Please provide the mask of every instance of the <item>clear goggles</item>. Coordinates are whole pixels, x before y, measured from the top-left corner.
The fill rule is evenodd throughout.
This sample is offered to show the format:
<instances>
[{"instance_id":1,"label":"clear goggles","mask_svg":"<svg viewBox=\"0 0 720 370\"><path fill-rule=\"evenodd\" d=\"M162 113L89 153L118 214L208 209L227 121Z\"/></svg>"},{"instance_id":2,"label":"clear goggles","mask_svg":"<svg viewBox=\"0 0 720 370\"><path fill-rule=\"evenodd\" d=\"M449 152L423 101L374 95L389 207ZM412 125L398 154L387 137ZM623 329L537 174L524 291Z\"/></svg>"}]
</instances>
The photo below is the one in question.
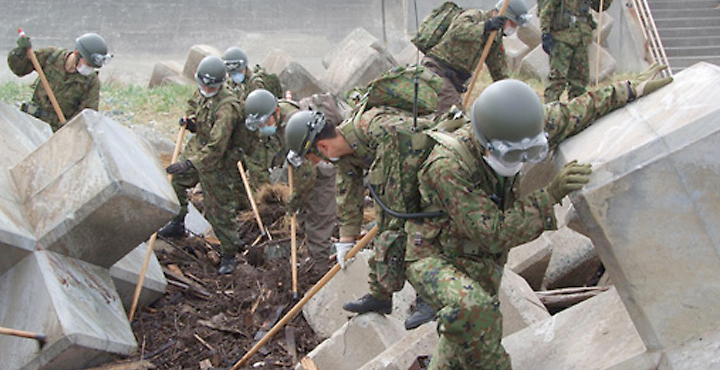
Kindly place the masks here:
<instances>
[{"instance_id":1,"label":"clear goggles","mask_svg":"<svg viewBox=\"0 0 720 370\"><path fill-rule=\"evenodd\" d=\"M228 71L235 71L240 70L245 68L247 64L247 62L243 60L231 60L227 61L224 61L225 64Z\"/></svg>"},{"instance_id":2,"label":"clear goggles","mask_svg":"<svg viewBox=\"0 0 720 370\"><path fill-rule=\"evenodd\" d=\"M519 142L515 142L503 141L495 139L488 142L488 149L493 156L506 166L511 166L521 162L525 162L536 163L541 161L547 157L549 150L547 135L544 131L533 138L526 138Z\"/></svg>"},{"instance_id":3,"label":"clear goggles","mask_svg":"<svg viewBox=\"0 0 720 370\"><path fill-rule=\"evenodd\" d=\"M247 128L251 131L255 131L257 130L266 123L268 119L272 116L273 112L262 115L256 113L248 115L245 120L245 124Z\"/></svg>"},{"instance_id":4,"label":"clear goggles","mask_svg":"<svg viewBox=\"0 0 720 370\"><path fill-rule=\"evenodd\" d=\"M99 68L107 64L112 60L113 56L112 54L103 54L95 53L91 55L91 61L89 61L95 68Z\"/></svg>"},{"instance_id":5,"label":"clear goggles","mask_svg":"<svg viewBox=\"0 0 720 370\"><path fill-rule=\"evenodd\" d=\"M223 78L216 78L208 74L201 74L197 73L196 76L197 81L208 87L216 87L220 86L223 82Z\"/></svg>"},{"instance_id":6,"label":"clear goggles","mask_svg":"<svg viewBox=\"0 0 720 370\"><path fill-rule=\"evenodd\" d=\"M529 26L531 20L533 16L534 15L527 13L525 13L518 16L516 22L520 27L525 27Z\"/></svg>"}]
</instances>

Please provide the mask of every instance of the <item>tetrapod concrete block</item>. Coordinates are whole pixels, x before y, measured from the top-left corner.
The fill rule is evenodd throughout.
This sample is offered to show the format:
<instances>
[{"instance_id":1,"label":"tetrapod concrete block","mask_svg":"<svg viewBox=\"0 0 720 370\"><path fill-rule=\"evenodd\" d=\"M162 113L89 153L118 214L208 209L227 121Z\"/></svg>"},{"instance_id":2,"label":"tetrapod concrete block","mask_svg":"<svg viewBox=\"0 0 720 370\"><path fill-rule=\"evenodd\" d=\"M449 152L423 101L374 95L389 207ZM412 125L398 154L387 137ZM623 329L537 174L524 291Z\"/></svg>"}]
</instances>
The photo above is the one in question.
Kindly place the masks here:
<instances>
[{"instance_id":1,"label":"tetrapod concrete block","mask_svg":"<svg viewBox=\"0 0 720 370\"><path fill-rule=\"evenodd\" d=\"M720 328L720 323L717 319L720 314L720 226L720 194L717 189L720 178L720 117L720 89L720 67L706 63L699 63L675 75L675 81L662 89L600 119L591 127L562 144L556 154L557 165L571 159L592 164L594 168L590 183L581 191L570 197L646 346L652 351L673 348L706 332Z\"/></svg>"},{"instance_id":2,"label":"tetrapod concrete block","mask_svg":"<svg viewBox=\"0 0 720 370\"><path fill-rule=\"evenodd\" d=\"M503 45L505 53L505 57L509 71L515 72L519 70L522 59L529 53L531 49L515 35L503 38Z\"/></svg>"},{"instance_id":3,"label":"tetrapod concrete block","mask_svg":"<svg viewBox=\"0 0 720 370\"><path fill-rule=\"evenodd\" d=\"M111 267L109 271L126 313L130 310L138 281L144 262L147 251L147 244L143 242ZM138 306L146 306L151 304L162 297L168 284L154 251L150 258L143 282L143 287L140 295L138 299Z\"/></svg>"},{"instance_id":4,"label":"tetrapod concrete block","mask_svg":"<svg viewBox=\"0 0 720 370\"><path fill-rule=\"evenodd\" d=\"M590 239L583 235L567 227L562 227L555 231L547 232L543 235L547 237L552 246L552 256L547 267L542 285L540 290L549 290L570 287L580 287L587 286L600 269L601 262Z\"/></svg>"},{"instance_id":5,"label":"tetrapod concrete block","mask_svg":"<svg viewBox=\"0 0 720 370\"><path fill-rule=\"evenodd\" d=\"M37 238L37 248L50 250L100 266L108 268L133 249L178 212L179 204L165 172L151 149L128 129L95 111L85 109L33 152L10 169L26 216Z\"/></svg>"},{"instance_id":6,"label":"tetrapod concrete block","mask_svg":"<svg viewBox=\"0 0 720 370\"><path fill-rule=\"evenodd\" d=\"M509 268L505 268L503 274L498 295L500 303L500 307L503 317L503 337L510 335L531 325L544 320L551 316L546 308L526 281L519 275L514 272Z\"/></svg>"},{"instance_id":7,"label":"tetrapod concrete block","mask_svg":"<svg viewBox=\"0 0 720 370\"><path fill-rule=\"evenodd\" d=\"M162 61L155 64L148 86L150 88L169 84L178 83L185 85L193 83L194 80L186 78L183 74L183 66L176 62L172 61Z\"/></svg>"},{"instance_id":8,"label":"tetrapod concrete block","mask_svg":"<svg viewBox=\"0 0 720 370\"><path fill-rule=\"evenodd\" d=\"M329 92L329 88L321 82L300 64L295 61L291 56L282 50L274 49L262 60L262 65L268 72L276 74L279 78L285 91L291 91L292 99L297 101L303 98L318 93Z\"/></svg>"},{"instance_id":9,"label":"tetrapod concrete block","mask_svg":"<svg viewBox=\"0 0 720 370\"><path fill-rule=\"evenodd\" d=\"M47 344L40 350L36 341L12 336L0 336L0 359L3 369L15 370L20 369L26 370L75 369L108 360L110 354L129 355L136 350L137 344L110 276L106 269L48 251L36 251L0 277L0 297L4 297L0 309L0 326L44 334L47 338Z\"/></svg>"},{"instance_id":10,"label":"tetrapod concrete block","mask_svg":"<svg viewBox=\"0 0 720 370\"><path fill-rule=\"evenodd\" d=\"M643 353L646 349L615 289L611 289L518 332L503 339L503 345L511 357L513 370L597 369L604 369Z\"/></svg>"},{"instance_id":11,"label":"tetrapod concrete block","mask_svg":"<svg viewBox=\"0 0 720 370\"><path fill-rule=\"evenodd\" d=\"M364 45L358 42L353 39L349 39L341 45L338 55L322 77L320 81L328 85L332 92L336 94L343 94L347 91L357 86L364 86L371 81L390 69L395 67L397 63L391 55L381 46L376 43L371 46Z\"/></svg>"},{"instance_id":12,"label":"tetrapod concrete block","mask_svg":"<svg viewBox=\"0 0 720 370\"><path fill-rule=\"evenodd\" d=\"M540 26L540 21L537 15L537 4L531 8L529 12L532 16L531 20L526 25L522 27L518 27L517 36L520 40L527 45L530 50L531 50L540 45L542 41L542 34Z\"/></svg>"},{"instance_id":13,"label":"tetrapod concrete block","mask_svg":"<svg viewBox=\"0 0 720 370\"><path fill-rule=\"evenodd\" d=\"M221 56L222 52L214 47L209 45L201 44L191 46L182 71L183 77L194 81L194 77L198 66L202 59L207 56L212 55Z\"/></svg>"},{"instance_id":14,"label":"tetrapod concrete block","mask_svg":"<svg viewBox=\"0 0 720 370\"><path fill-rule=\"evenodd\" d=\"M346 43L353 41L358 45L364 47L374 47L375 45L379 45L380 41L364 28L356 28L345 37L335 48L322 58L322 64L326 69L331 67L337 61L343 62L344 54L343 48Z\"/></svg>"},{"instance_id":15,"label":"tetrapod concrete block","mask_svg":"<svg viewBox=\"0 0 720 370\"><path fill-rule=\"evenodd\" d=\"M405 336L383 352L357 370L404 370L409 369L415 359L420 356L431 356L438 342L437 325L433 324L420 326L416 329L407 332Z\"/></svg>"},{"instance_id":16,"label":"tetrapod concrete block","mask_svg":"<svg viewBox=\"0 0 720 370\"><path fill-rule=\"evenodd\" d=\"M548 265L552 255L552 244L545 234L544 234L532 241L513 248L510 250L505 267L512 270L523 278L533 290L540 290Z\"/></svg>"}]
</instances>

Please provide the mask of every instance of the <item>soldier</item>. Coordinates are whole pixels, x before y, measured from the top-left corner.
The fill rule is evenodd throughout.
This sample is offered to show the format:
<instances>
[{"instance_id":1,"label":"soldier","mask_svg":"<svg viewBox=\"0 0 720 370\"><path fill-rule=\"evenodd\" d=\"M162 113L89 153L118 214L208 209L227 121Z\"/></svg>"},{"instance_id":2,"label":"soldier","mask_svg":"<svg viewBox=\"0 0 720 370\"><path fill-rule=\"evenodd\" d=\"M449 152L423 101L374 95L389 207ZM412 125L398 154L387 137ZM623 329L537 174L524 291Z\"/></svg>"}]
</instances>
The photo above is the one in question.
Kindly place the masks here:
<instances>
[{"instance_id":1,"label":"soldier","mask_svg":"<svg viewBox=\"0 0 720 370\"><path fill-rule=\"evenodd\" d=\"M231 91L236 94L241 101L244 101L248 94L253 88L250 87L251 73L248 67L248 56L240 47L229 47L224 53L222 57L223 60L227 69L228 78L226 83Z\"/></svg>"},{"instance_id":2,"label":"soldier","mask_svg":"<svg viewBox=\"0 0 720 370\"><path fill-rule=\"evenodd\" d=\"M504 35L510 36L515 32L518 26L524 26L529 20L528 7L523 0L510 0L504 16L499 16L498 8L502 7L504 0L500 0L494 9L488 12L477 9L470 9L463 12L454 18L450 26L436 45L429 49L421 64L427 67L444 79L443 89L439 93L437 110L438 114L444 114L453 104L462 109L461 94L466 91L465 85L474 72L490 35L492 31L503 30L498 32L485 62L494 81L507 78L507 64L504 53L503 40Z\"/></svg>"},{"instance_id":3,"label":"soldier","mask_svg":"<svg viewBox=\"0 0 720 370\"><path fill-rule=\"evenodd\" d=\"M282 136L282 127L288 115L299 109L298 103L287 100L278 101L274 95L265 89L257 89L248 94L244 108L246 117L245 122L247 129L258 134L256 138L257 142L255 149L246 159L247 165L246 170L250 173L249 177L252 187L257 190L264 184L270 183L270 172L282 166L285 159L285 151L281 140Z\"/></svg>"},{"instance_id":4,"label":"soldier","mask_svg":"<svg viewBox=\"0 0 720 370\"><path fill-rule=\"evenodd\" d=\"M600 11L600 0L545 0L539 11L541 25L543 50L549 55L550 71L544 94L545 103L558 100L566 88L568 92L568 101L584 93L589 81L589 68L588 49L592 41L592 32L597 26L590 13L590 8ZM613 0L604 0L602 11L606 10L611 4Z\"/></svg>"},{"instance_id":5,"label":"soldier","mask_svg":"<svg viewBox=\"0 0 720 370\"><path fill-rule=\"evenodd\" d=\"M236 266L235 254L241 245L245 244L240 235L240 224L236 217L238 211L249 207L249 203L237 165L243 154L252 152L255 139L242 123L243 114L241 102L232 94L224 83L226 76L226 66L218 56L207 56L199 63L195 76L198 86L189 103L190 108L180 123L196 134L190 139L178 161L168 166L166 171L173 176L172 183L181 205L180 213L171 221L159 230L158 234L165 237L180 237L185 234L184 219L187 213L187 190L200 183L202 187L204 204L207 218L221 243L221 259L218 269L218 274L231 274Z\"/></svg>"},{"instance_id":6,"label":"soldier","mask_svg":"<svg viewBox=\"0 0 720 370\"><path fill-rule=\"evenodd\" d=\"M53 47L42 48L34 51L38 61L48 81L50 87L64 116L69 120L84 109L99 110L99 103L100 81L95 70L100 68L111 60L112 55L108 54L107 44L102 37L94 33L87 33L76 39L74 51ZM34 92L31 101L22 104L21 110L38 118L50 124L53 132L58 130L62 124L50 101L48 93L38 77L34 84ZM25 76L33 71L34 67L27 53L31 46L30 38L23 35L17 39L17 47L8 53L8 64L13 73L19 76Z\"/></svg>"},{"instance_id":7,"label":"soldier","mask_svg":"<svg viewBox=\"0 0 720 370\"><path fill-rule=\"evenodd\" d=\"M441 210L446 216L407 222L407 277L418 293L437 311L438 331L441 336L428 369L511 369L510 359L501 344L502 332L502 319L497 296L504 265L510 248L535 239L544 231L557 229L553 206L569 193L582 187L589 179L591 167L573 161L567 164L547 187L537 190L522 198L518 198L519 173L526 162L539 162L566 138L583 130L599 117L667 84L671 79L651 80L664 66L656 65L632 80L619 82L602 89L584 94L567 104L551 103L543 107L537 94L526 84L510 79L496 82L485 89L473 104L470 125L466 125L452 133L432 135L438 142L418 173L419 188L423 209Z\"/></svg>"}]
</instances>

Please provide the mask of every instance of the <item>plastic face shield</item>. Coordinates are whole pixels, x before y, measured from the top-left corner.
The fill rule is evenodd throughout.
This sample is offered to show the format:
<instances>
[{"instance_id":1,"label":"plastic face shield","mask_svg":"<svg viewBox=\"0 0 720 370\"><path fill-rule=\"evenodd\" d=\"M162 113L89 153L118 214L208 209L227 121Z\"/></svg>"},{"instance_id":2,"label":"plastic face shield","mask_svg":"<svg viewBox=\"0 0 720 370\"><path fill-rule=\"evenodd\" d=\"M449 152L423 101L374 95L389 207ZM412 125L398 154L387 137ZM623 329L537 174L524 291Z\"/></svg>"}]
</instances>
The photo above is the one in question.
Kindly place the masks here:
<instances>
[{"instance_id":1,"label":"plastic face shield","mask_svg":"<svg viewBox=\"0 0 720 370\"><path fill-rule=\"evenodd\" d=\"M514 142L495 140L491 140L488 144L488 149L494 157L506 166L510 167L518 163L525 162L536 163L541 161L547 157L549 150L547 136L546 132L542 132L534 138L526 138L519 142Z\"/></svg>"}]
</instances>

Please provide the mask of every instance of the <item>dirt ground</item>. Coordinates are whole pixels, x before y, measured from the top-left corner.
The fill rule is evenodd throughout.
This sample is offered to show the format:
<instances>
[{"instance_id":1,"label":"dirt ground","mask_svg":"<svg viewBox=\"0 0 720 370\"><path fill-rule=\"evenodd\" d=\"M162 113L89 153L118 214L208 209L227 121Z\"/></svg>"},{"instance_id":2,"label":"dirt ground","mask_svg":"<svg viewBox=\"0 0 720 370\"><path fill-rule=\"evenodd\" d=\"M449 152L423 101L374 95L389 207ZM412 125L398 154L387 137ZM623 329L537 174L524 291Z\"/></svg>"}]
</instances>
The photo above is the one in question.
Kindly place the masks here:
<instances>
[{"instance_id":1,"label":"dirt ground","mask_svg":"<svg viewBox=\"0 0 720 370\"><path fill-rule=\"evenodd\" d=\"M141 351L133 360L146 359L159 369L195 369L230 368L243 357L273 324L292 308L297 300L293 295L290 261L289 217L285 216L285 208L281 199L271 199L269 204L266 197L259 205L261 216L273 237L272 242L264 238L254 247L247 246L238 253L238 265L233 274L221 276L216 273L216 263L219 247L198 236L190 235L180 239L162 239L169 246L155 251L169 283L165 295L151 306L139 308L131 326ZM308 325L302 314L298 314L259 351L243 365L240 369L290 369L306 354L322 341ZM323 276L313 268L314 263L303 244L303 235L299 234L297 239L298 251L298 299ZM246 237L252 241L260 234L252 211L241 216ZM202 210L201 197L195 196L192 202ZM269 198L283 198L275 194Z\"/></svg>"}]
</instances>

